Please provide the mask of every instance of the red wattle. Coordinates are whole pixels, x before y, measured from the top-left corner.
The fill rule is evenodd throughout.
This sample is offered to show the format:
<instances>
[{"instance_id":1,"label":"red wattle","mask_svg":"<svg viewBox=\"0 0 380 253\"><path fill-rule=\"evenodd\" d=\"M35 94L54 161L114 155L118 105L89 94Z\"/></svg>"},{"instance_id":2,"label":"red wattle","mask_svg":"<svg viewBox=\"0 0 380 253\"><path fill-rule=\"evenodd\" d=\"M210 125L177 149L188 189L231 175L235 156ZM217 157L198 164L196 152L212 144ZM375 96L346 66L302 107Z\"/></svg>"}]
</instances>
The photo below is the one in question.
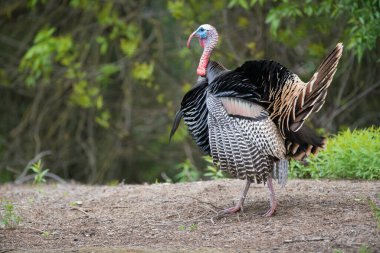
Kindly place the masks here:
<instances>
[{"instance_id":1,"label":"red wattle","mask_svg":"<svg viewBox=\"0 0 380 253\"><path fill-rule=\"evenodd\" d=\"M209 61L210 55L206 50L205 50L202 55L200 59L200 61L197 70L197 75L200 76L206 76L206 69Z\"/></svg>"},{"instance_id":2,"label":"red wattle","mask_svg":"<svg viewBox=\"0 0 380 253\"><path fill-rule=\"evenodd\" d=\"M200 37L199 42L200 45L203 49L205 46L206 39L201 39Z\"/></svg>"},{"instance_id":3,"label":"red wattle","mask_svg":"<svg viewBox=\"0 0 380 253\"><path fill-rule=\"evenodd\" d=\"M206 75L206 69L202 67L199 66L197 69L197 75L200 76L205 77Z\"/></svg>"}]
</instances>

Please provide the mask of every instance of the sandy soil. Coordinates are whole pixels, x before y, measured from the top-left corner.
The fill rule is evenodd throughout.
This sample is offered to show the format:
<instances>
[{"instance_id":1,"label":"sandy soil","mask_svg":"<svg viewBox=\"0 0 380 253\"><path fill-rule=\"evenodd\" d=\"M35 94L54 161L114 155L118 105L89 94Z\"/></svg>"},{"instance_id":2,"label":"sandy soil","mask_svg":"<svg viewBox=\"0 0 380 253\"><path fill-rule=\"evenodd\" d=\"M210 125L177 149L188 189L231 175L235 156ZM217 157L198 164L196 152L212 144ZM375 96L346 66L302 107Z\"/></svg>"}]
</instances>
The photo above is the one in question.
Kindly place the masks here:
<instances>
[{"instance_id":1,"label":"sandy soil","mask_svg":"<svg viewBox=\"0 0 380 253\"><path fill-rule=\"evenodd\" d=\"M278 210L275 216L267 218L261 216L269 206L267 188L261 185L252 185L245 206L244 213L220 217L217 213L222 209L231 206L244 186L244 182L239 180L220 180L215 181L175 184L133 185L108 186L64 185L23 186L7 185L0 186L0 198L14 203L15 210L22 218L22 222L14 229L0 229L0 253L16 250L30 250L37 252L63 251L68 252L110 252L116 250L123 252L175 252L181 251L208 252L220 252L283 251L331 252L337 249L347 252L357 252L360 247L366 247L375 252L380 251L380 233L375 216L369 205L370 200L375 201L379 206L380 182L352 181L341 181L291 180L283 190L276 185L276 190L279 203Z\"/></svg>"}]
</instances>

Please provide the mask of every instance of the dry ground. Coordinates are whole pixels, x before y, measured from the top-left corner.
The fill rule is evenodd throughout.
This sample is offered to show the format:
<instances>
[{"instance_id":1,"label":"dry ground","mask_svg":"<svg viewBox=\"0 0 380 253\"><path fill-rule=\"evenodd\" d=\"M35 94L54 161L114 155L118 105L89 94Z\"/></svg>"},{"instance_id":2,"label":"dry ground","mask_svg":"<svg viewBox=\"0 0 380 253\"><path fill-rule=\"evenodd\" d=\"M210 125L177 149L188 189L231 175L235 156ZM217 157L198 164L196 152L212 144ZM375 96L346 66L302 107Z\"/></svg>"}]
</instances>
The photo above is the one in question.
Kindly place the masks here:
<instances>
[{"instance_id":1,"label":"dry ground","mask_svg":"<svg viewBox=\"0 0 380 253\"><path fill-rule=\"evenodd\" d=\"M222 208L229 207L240 193L244 185L244 181L234 180L221 180L216 181L175 184L104 186L91 186L71 184L65 185L24 186L6 185L0 186L0 198L13 202L16 210L23 220L15 229L0 229L0 253L15 250L80 252L110 252L114 250L125 252L179 251L212 252L288 251L329 252L339 249L345 252L357 252L360 247L366 247L375 252L380 251L380 231L377 227L376 219L369 205L369 199L379 202L375 196L380 193L380 182L352 181L291 180L283 190L276 186L279 203L277 214L270 218L261 217L268 207L268 193L266 188L261 185L252 185L242 214L217 217L217 212Z\"/></svg>"}]
</instances>

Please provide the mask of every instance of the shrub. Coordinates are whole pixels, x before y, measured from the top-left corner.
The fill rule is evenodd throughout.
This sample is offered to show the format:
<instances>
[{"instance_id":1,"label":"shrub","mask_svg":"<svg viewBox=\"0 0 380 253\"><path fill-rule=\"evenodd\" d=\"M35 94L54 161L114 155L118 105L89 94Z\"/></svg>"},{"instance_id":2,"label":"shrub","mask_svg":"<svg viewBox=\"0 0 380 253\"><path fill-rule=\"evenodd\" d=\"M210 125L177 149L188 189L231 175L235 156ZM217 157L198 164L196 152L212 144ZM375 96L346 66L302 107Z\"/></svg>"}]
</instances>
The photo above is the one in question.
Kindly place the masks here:
<instances>
[{"instance_id":1,"label":"shrub","mask_svg":"<svg viewBox=\"0 0 380 253\"><path fill-rule=\"evenodd\" d=\"M380 179L380 128L373 127L367 129L350 131L352 130L346 130L339 133L339 134L328 139L327 144L327 148L319 153L317 157L312 155L306 159L306 165L296 161L291 161L290 176L294 178L321 178L344 179L368 179L376 180Z\"/></svg>"}]
</instances>

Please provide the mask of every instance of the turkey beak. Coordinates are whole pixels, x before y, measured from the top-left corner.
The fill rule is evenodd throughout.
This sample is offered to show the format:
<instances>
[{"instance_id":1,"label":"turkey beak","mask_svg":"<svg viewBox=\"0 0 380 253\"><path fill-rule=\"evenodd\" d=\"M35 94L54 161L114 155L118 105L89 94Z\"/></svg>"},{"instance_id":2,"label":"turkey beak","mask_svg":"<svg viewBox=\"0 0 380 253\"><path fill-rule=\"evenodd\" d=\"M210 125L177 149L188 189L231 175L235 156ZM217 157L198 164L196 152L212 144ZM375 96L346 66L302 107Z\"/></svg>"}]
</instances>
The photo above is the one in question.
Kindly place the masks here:
<instances>
[{"instance_id":1,"label":"turkey beak","mask_svg":"<svg viewBox=\"0 0 380 253\"><path fill-rule=\"evenodd\" d=\"M190 48L190 43L192 39L196 34L196 31L194 31L189 37L187 41L187 48Z\"/></svg>"}]
</instances>

